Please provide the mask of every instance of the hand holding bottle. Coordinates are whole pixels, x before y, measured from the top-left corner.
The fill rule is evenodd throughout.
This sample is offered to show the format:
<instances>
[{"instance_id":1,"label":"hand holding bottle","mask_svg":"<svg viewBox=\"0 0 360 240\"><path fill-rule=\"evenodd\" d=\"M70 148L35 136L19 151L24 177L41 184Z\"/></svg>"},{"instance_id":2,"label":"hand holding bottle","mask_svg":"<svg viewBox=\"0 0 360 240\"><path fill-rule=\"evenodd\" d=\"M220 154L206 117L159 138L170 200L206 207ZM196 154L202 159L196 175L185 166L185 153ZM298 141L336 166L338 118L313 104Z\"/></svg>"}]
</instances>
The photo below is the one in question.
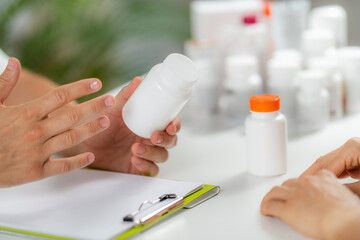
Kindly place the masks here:
<instances>
[{"instance_id":1,"label":"hand holding bottle","mask_svg":"<svg viewBox=\"0 0 360 240\"><path fill-rule=\"evenodd\" d=\"M157 164L165 162L168 158L168 149L177 145L177 134L180 130L181 124L179 117L175 117L167 126L165 130L161 131L156 131L152 133L150 139L140 137L134 134L126 125L123 119L123 112L122 110L124 105L142 82L142 78L136 76L130 84L119 92L116 97L117 103L115 107L107 111L107 115L111 121L111 125L108 130L90 139L79 145L81 150L94 152L96 156L96 161L90 167L127 173L151 176L157 175L159 171Z\"/></svg>"}]
</instances>

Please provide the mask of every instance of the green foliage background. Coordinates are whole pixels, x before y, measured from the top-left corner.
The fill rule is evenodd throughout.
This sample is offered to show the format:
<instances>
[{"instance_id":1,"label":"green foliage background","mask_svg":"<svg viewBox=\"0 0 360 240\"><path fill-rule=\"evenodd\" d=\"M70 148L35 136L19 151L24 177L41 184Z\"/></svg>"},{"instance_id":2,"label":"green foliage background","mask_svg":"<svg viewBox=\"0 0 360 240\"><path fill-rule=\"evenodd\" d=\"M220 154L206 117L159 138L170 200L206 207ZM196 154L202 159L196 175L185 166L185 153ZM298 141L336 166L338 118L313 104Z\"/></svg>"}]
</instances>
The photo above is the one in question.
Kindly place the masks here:
<instances>
[{"instance_id":1,"label":"green foliage background","mask_svg":"<svg viewBox=\"0 0 360 240\"><path fill-rule=\"evenodd\" d=\"M190 37L189 20L189 0L50 0L0 0L0 47L11 56L19 58L23 66L35 72L46 76L58 83L62 84L89 77L97 77L103 81L104 87L100 94L147 71L155 64L161 62L170 52L181 52L184 40Z\"/></svg>"}]
</instances>

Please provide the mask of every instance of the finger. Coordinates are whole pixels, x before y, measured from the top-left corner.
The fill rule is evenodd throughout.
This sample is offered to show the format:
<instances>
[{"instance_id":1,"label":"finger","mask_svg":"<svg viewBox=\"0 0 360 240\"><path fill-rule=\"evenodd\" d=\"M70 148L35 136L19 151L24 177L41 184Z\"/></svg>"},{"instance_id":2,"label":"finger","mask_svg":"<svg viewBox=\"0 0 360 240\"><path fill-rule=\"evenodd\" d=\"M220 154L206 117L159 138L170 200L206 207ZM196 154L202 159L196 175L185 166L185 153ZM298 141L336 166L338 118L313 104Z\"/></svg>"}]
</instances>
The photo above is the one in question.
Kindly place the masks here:
<instances>
[{"instance_id":1,"label":"finger","mask_svg":"<svg viewBox=\"0 0 360 240\"><path fill-rule=\"evenodd\" d=\"M288 187L282 186L276 186L270 190L268 194L263 198L261 205L269 201L277 200L282 201L286 201L288 198L290 194L290 191Z\"/></svg>"},{"instance_id":2,"label":"finger","mask_svg":"<svg viewBox=\"0 0 360 240\"><path fill-rule=\"evenodd\" d=\"M87 79L81 80L76 82L58 87L49 93L27 104L26 107L29 109L36 109L36 118L40 119L46 117L50 113L59 108L71 102L72 101L100 90L102 86L101 81L97 79Z\"/></svg>"},{"instance_id":3,"label":"finger","mask_svg":"<svg viewBox=\"0 0 360 240\"><path fill-rule=\"evenodd\" d=\"M161 147L153 146L151 146L139 143L136 143L132 145L131 150L134 155L139 157L156 163L160 163L165 162L168 158L169 155L167 150Z\"/></svg>"},{"instance_id":4,"label":"finger","mask_svg":"<svg viewBox=\"0 0 360 240\"><path fill-rule=\"evenodd\" d=\"M323 156L318 159L305 171L300 175L301 178L305 176L315 175L318 171L325 169L329 170L337 176L340 176L343 171L344 171L345 166L343 165L343 161L340 161L336 159L333 159L332 155L336 155L333 152L338 150L334 150L334 151L327 154L328 155Z\"/></svg>"},{"instance_id":5,"label":"finger","mask_svg":"<svg viewBox=\"0 0 360 240\"><path fill-rule=\"evenodd\" d=\"M276 217L281 218L284 212L285 201L268 201L261 205L260 212L264 215Z\"/></svg>"},{"instance_id":6,"label":"finger","mask_svg":"<svg viewBox=\"0 0 360 240\"><path fill-rule=\"evenodd\" d=\"M163 131L157 131L152 134L150 139L151 143L157 146L167 148L171 148L177 145L177 135L174 135L172 136Z\"/></svg>"},{"instance_id":7,"label":"finger","mask_svg":"<svg viewBox=\"0 0 360 240\"><path fill-rule=\"evenodd\" d=\"M325 167L324 162L321 158L320 158L316 160L308 169L303 172L300 176L301 177L312 175L314 174L321 169Z\"/></svg>"},{"instance_id":8,"label":"finger","mask_svg":"<svg viewBox=\"0 0 360 240\"><path fill-rule=\"evenodd\" d=\"M46 155L51 155L74 146L95 135L107 129L110 125L110 120L105 116L103 116L98 119L81 126L71 129L56 136L48 140L44 145L44 151Z\"/></svg>"},{"instance_id":9,"label":"finger","mask_svg":"<svg viewBox=\"0 0 360 240\"><path fill-rule=\"evenodd\" d=\"M140 158L136 156L134 156L131 158L131 162L135 167L136 169L146 176L155 176L157 175L159 171L159 167L155 164L154 163L144 159Z\"/></svg>"},{"instance_id":10,"label":"finger","mask_svg":"<svg viewBox=\"0 0 360 240\"><path fill-rule=\"evenodd\" d=\"M137 88L141 83L143 79L140 77L135 77L128 86L124 87L116 96L117 103L116 108L118 109L122 109L122 108L126 102L135 91Z\"/></svg>"},{"instance_id":11,"label":"finger","mask_svg":"<svg viewBox=\"0 0 360 240\"><path fill-rule=\"evenodd\" d=\"M176 117L166 128L166 132L170 135L174 135L180 131L181 126L181 122L179 117Z\"/></svg>"},{"instance_id":12,"label":"finger","mask_svg":"<svg viewBox=\"0 0 360 240\"><path fill-rule=\"evenodd\" d=\"M48 136L52 137L53 136L69 129L77 126L94 117L99 115L104 112L108 108L113 107L115 103L115 99L112 95L102 96L97 98L75 106L70 107L63 112L58 114L54 117L46 118L43 123L44 127L47 131Z\"/></svg>"},{"instance_id":13,"label":"finger","mask_svg":"<svg viewBox=\"0 0 360 240\"><path fill-rule=\"evenodd\" d=\"M326 169L330 171L338 177L343 177L347 175L343 173L345 170L354 168L358 166L358 154L359 150L360 142L358 138L350 138L346 143L329 153L321 157L315 161L315 163L310 166L300 177L316 174L315 173L322 169Z\"/></svg>"},{"instance_id":14,"label":"finger","mask_svg":"<svg viewBox=\"0 0 360 240\"><path fill-rule=\"evenodd\" d=\"M3 73L0 76L0 104L3 104L12 91L16 84L19 78L21 70L21 65L19 61L15 58L10 58L8 62L7 66Z\"/></svg>"},{"instance_id":15,"label":"finger","mask_svg":"<svg viewBox=\"0 0 360 240\"><path fill-rule=\"evenodd\" d=\"M42 177L44 178L56 175L65 173L85 167L92 163L95 159L95 157L93 153L85 153L75 156L66 158L58 159L51 159L45 162L43 166L43 172Z\"/></svg>"}]
</instances>

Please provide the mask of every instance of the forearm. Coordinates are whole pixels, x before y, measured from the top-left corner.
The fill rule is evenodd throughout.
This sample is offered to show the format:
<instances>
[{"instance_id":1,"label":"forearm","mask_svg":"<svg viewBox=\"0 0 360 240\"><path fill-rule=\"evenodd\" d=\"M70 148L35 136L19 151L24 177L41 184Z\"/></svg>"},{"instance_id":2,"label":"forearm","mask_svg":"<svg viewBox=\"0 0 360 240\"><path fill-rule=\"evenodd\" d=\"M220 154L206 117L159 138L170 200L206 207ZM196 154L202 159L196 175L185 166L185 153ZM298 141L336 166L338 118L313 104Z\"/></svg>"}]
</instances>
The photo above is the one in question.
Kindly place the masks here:
<instances>
[{"instance_id":1,"label":"forearm","mask_svg":"<svg viewBox=\"0 0 360 240\"><path fill-rule=\"evenodd\" d=\"M5 103L8 106L21 104L35 99L47 93L57 87L58 85L45 77L39 75L31 72L27 70L22 70L19 81Z\"/></svg>"}]
</instances>

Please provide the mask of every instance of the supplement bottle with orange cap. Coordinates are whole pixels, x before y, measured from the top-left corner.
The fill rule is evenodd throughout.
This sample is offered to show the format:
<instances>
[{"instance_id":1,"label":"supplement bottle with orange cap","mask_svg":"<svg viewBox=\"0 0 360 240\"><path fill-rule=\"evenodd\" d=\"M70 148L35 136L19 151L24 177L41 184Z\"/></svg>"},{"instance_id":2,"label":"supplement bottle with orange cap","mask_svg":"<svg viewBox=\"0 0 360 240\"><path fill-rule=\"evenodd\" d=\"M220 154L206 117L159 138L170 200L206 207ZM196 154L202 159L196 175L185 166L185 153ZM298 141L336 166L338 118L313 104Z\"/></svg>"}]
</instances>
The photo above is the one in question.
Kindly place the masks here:
<instances>
[{"instance_id":1,"label":"supplement bottle with orange cap","mask_svg":"<svg viewBox=\"0 0 360 240\"><path fill-rule=\"evenodd\" d=\"M274 176L283 174L286 172L287 164L287 122L285 116L279 112L280 108L280 96L269 94L251 96L250 101L250 108L251 114L246 118L245 125L245 130L247 146L247 168L249 173L258 176Z\"/></svg>"}]
</instances>

